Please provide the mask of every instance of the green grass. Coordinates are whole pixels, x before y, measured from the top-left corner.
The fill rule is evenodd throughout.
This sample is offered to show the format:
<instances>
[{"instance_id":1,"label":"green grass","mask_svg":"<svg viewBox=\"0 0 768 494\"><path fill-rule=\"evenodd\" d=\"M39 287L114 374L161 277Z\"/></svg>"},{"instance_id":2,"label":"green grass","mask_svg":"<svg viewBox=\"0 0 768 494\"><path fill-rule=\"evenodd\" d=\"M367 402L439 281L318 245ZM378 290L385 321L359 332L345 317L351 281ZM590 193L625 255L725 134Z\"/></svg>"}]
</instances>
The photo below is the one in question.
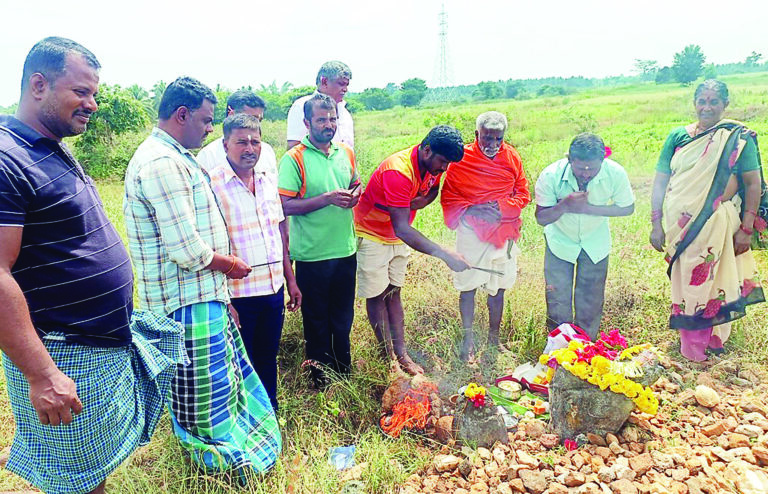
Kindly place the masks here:
<instances>
[{"instance_id":1,"label":"green grass","mask_svg":"<svg viewBox=\"0 0 768 494\"><path fill-rule=\"evenodd\" d=\"M637 198L635 215L612 220L613 244L606 294L604 328L619 328L635 342L651 341L678 358L675 333L667 329L669 286L662 256L649 247L649 195L655 162L663 142L672 128L693 120L692 87L645 85L525 101L497 101L456 106L363 113L355 116L357 154L362 176L367 179L377 164L389 154L419 142L433 124L448 123L458 126L468 141L473 137L474 119L480 112L492 109L506 113L511 121L507 137L520 151L531 186L544 166L563 156L573 135L587 130L599 133L613 150L613 158L628 170ZM389 365L377 358L362 302L358 300L352 334L353 377L336 383L322 395L309 392L300 366L304 355L299 316L288 315L280 352L279 414L284 436L284 454L274 470L241 492L268 493L341 492L340 476L327 463L329 447L357 444L357 462L369 462L362 479L367 493L393 492L407 476L427 464L437 447L418 438L387 439L376 428L380 396L388 380ZM508 292L501 336L515 352L498 358L488 352L482 356L487 365L469 367L456 361L456 343L460 330L457 293L452 287L448 268L438 260L416 253L412 256L403 295L406 312L407 339L416 359L425 364L444 392L455 388L456 383L472 379L487 381L536 356L545 343L545 316L542 231L533 218L533 206L525 209L517 287ZM135 453L108 481L108 493L170 492L188 494L238 492L226 476L205 476L196 471L183 456L164 418L150 445ZM726 116L743 120L760 134L768 134L768 73L725 78L731 89L731 105ZM751 307L748 316L735 324L728 357L743 366L765 367L768 362L768 332L762 322L768 319L768 304ZM454 244L454 233L444 227L439 205L434 204L419 213L414 226L433 239L447 246ZM99 183L107 213L123 234L122 183L116 181ZM10 444L13 424L5 393L0 397L0 448ZM285 122L265 122L263 134L280 156L283 151ZM7 472L0 472L0 491L25 488L26 484ZM478 325L485 329L488 320L483 296L478 296ZM755 255L763 278L768 272L768 258L763 251ZM330 402L338 403L342 413L334 416Z\"/></svg>"}]
</instances>

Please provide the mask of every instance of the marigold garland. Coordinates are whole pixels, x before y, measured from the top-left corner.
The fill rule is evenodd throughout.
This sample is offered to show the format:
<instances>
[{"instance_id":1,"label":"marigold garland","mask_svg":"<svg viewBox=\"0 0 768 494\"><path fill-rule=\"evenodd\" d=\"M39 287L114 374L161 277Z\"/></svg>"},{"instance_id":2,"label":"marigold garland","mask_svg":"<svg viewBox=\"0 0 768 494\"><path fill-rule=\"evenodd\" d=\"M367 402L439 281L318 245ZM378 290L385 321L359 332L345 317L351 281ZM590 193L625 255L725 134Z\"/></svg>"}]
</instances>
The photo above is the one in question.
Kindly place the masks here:
<instances>
[{"instance_id":1,"label":"marigold garland","mask_svg":"<svg viewBox=\"0 0 768 494\"><path fill-rule=\"evenodd\" d=\"M567 347L542 355L539 360L541 364L549 366L545 380L550 383L556 367L560 365L574 375L604 390L608 389L615 393L622 394L633 401L640 411L653 415L657 414L659 402L651 388L634 381L626 376L636 377L642 374L642 370L630 360L644 351L657 351L648 343L627 348L627 342L616 329L607 334L601 333L597 343L587 343L577 340L572 340Z\"/></svg>"},{"instance_id":2,"label":"marigold garland","mask_svg":"<svg viewBox=\"0 0 768 494\"><path fill-rule=\"evenodd\" d=\"M473 382L468 384L463 394L473 403L476 408L486 405L485 404L486 389L482 386L477 385L477 384Z\"/></svg>"}]
</instances>

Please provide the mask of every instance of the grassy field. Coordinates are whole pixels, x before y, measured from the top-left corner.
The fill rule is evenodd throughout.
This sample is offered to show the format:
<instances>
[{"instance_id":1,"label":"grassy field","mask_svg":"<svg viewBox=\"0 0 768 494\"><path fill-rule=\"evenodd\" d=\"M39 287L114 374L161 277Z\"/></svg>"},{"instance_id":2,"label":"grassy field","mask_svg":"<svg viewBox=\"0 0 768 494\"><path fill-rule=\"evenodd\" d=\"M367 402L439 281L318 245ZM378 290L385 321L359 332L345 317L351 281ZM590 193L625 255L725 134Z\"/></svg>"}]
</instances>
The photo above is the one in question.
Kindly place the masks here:
<instances>
[{"instance_id":1,"label":"grassy field","mask_svg":"<svg viewBox=\"0 0 768 494\"><path fill-rule=\"evenodd\" d=\"M475 116L490 109L504 112L511 119L506 138L519 149L532 187L542 168L563 156L573 135L582 131L598 132L613 150L612 158L626 167L638 198L634 216L612 220L613 241L603 328L619 328L635 342L651 341L677 357L677 334L666 329L669 291L663 257L649 246L649 197L655 162L665 137L675 127L693 121L692 88L650 84L603 91L597 90L573 95L523 101L504 101L418 109L399 109L355 115L356 150L364 179L389 154L418 142L433 125L445 123L459 127L468 142L473 136ZM362 302L358 300L352 337L353 375L348 381L337 381L324 393L309 392L300 365L304 358L300 317L292 315L287 318L280 353L279 413L284 437L284 454L274 470L241 492L266 493L343 492L340 476L327 462L330 447L353 444L357 445L357 462L369 462L363 477L364 493L394 492L398 484L429 461L437 446L407 437L396 440L383 437L375 426L379 411L378 400L389 378L389 365L377 358ZM545 317L542 230L533 219L533 206L525 209L518 283L508 296L501 335L515 352L503 355L481 354L484 365L472 367L458 363L456 343L460 330L457 294L451 285L449 270L440 261L418 254L412 255L404 295L407 336L414 358L426 366L430 375L446 389L470 378L489 380L520 363L535 358L545 342ZM239 490L224 476L204 476L185 460L165 417L151 443L134 454L107 482L109 493L221 493ZM762 136L768 134L768 73L726 78L731 88L731 105L725 116L745 121ZM744 367L764 367L768 362L767 304L751 308L748 317L737 322L728 345L729 357ZM445 245L452 245L455 235L444 227L439 206L435 204L420 212L414 225L429 237ZM110 216L122 233L122 183L108 181L99 185ZM13 424L4 389L0 392L0 449L11 444ZM281 154L284 141L284 122L265 122L263 135ZM6 472L0 472L0 491L27 488L25 482ZM488 323L483 296L477 299L481 343ZM755 254L763 277L768 273L768 259L764 251ZM334 402L340 406L342 414L333 414Z\"/></svg>"}]
</instances>

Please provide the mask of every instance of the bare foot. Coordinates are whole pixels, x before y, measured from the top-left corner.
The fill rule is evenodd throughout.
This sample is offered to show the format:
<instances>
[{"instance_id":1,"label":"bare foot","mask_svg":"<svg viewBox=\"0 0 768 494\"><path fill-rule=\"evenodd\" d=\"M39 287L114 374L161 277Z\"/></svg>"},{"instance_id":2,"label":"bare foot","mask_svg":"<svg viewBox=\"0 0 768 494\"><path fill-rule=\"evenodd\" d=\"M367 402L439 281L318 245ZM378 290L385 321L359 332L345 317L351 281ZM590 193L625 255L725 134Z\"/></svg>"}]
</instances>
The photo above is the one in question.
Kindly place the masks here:
<instances>
[{"instance_id":1,"label":"bare foot","mask_svg":"<svg viewBox=\"0 0 768 494\"><path fill-rule=\"evenodd\" d=\"M406 355L397 358L398 362L403 370L407 373L411 375L422 374L424 373L424 369L413 361L408 355Z\"/></svg>"}]
</instances>

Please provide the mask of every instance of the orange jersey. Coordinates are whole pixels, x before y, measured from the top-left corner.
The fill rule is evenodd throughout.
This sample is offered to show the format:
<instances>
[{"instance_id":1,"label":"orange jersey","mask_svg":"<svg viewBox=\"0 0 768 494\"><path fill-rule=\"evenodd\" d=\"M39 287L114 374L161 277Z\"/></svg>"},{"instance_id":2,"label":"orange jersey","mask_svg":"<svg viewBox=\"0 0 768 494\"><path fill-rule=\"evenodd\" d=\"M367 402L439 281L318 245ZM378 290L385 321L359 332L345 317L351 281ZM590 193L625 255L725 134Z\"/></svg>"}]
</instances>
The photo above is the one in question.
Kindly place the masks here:
<instances>
[{"instance_id":1,"label":"orange jersey","mask_svg":"<svg viewBox=\"0 0 768 494\"><path fill-rule=\"evenodd\" d=\"M435 176L427 173L421 179L418 161L418 145L393 154L385 159L374 172L354 211L355 226L357 235L378 242L388 244L403 243L394 233L388 207L410 207L410 201L420 195L424 196L439 183L441 174ZM413 222L417 211L411 209L409 223Z\"/></svg>"}]
</instances>

